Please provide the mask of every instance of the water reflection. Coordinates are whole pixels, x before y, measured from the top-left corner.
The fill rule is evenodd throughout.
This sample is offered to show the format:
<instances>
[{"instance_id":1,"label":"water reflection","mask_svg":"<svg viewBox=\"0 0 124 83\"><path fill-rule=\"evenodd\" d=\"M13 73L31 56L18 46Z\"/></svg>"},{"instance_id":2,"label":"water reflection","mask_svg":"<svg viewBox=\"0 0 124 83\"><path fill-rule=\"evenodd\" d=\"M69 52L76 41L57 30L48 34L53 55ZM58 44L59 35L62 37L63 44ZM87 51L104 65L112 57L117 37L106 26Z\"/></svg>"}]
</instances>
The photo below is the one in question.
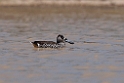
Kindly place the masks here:
<instances>
[{"instance_id":1,"label":"water reflection","mask_svg":"<svg viewBox=\"0 0 124 83\"><path fill-rule=\"evenodd\" d=\"M83 9L79 7L79 8L72 10L67 7L67 11L61 8L56 9L56 8L51 9L47 8L46 10L35 8L29 9L31 8L17 8L14 7L10 8L0 8L1 12L0 13L0 61L0 82L2 83L6 82L7 83L35 83L33 82L42 83L76 83L74 82L81 83L83 82L88 83L123 83L124 69L123 65L124 63L124 35L123 30L124 32L123 23L124 19L122 18L124 13L120 11L123 9L114 9L108 8L110 9L101 8L103 9L87 8ZM56 36L61 33L71 40L72 40L76 43L73 45L67 44L65 48L59 49L37 49L32 46L28 41L41 40L47 40L56 41ZM92 10L92 15L91 13Z\"/></svg>"}]
</instances>

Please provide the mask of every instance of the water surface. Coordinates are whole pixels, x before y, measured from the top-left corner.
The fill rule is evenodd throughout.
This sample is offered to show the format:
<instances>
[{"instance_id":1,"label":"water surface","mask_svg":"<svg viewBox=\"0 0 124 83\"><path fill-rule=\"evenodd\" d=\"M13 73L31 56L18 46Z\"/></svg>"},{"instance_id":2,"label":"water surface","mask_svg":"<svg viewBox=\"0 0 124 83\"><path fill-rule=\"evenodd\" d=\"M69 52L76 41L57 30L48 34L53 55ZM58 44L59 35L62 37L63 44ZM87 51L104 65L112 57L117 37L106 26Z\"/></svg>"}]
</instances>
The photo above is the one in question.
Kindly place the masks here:
<instances>
[{"instance_id":1,"label":"water surface","mask_svg":"<svg viewBox=\"0 0 124 83\"><path fill-rule=\"evenodd\" d=\"M0 7L0 14L0 83L124 83L124 25L124 15L123 8L99 8L91 7L93 8L77 7L46 7ZM33 47L28 41L41 40L49 40L56 41L56 37L58 34L62 34L69 39L75 42L74 46L67 43L65 48L57 49L38 49Z\"/></svg>"}]
</instances>

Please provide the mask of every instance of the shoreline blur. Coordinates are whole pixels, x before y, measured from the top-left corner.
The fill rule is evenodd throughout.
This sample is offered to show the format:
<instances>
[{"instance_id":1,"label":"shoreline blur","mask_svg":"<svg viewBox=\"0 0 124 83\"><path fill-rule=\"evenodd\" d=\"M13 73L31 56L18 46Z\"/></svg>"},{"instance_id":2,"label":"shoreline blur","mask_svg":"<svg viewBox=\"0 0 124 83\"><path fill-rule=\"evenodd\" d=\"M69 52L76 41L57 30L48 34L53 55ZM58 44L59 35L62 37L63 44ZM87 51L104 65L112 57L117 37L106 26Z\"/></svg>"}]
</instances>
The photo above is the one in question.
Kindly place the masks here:
<instances>
[{"instance_id":1,"label":"shoreline blur","mask_svg":"<svg viewBox=\"0 0 124 83\"><path fill-rule=\"evenodd\" d=\"M67 6L71 5L75 5L88 6L124 6L124 1L120 0L89 0L91 1L83 0L67 0L69 1L63 0L56 0L58 1L54 0L36 0L38 1L34 0L24 0L26 1L22 0L0 0L0 6L34 6L49 5L69 5Z\"/></svg>"}]
</instances>

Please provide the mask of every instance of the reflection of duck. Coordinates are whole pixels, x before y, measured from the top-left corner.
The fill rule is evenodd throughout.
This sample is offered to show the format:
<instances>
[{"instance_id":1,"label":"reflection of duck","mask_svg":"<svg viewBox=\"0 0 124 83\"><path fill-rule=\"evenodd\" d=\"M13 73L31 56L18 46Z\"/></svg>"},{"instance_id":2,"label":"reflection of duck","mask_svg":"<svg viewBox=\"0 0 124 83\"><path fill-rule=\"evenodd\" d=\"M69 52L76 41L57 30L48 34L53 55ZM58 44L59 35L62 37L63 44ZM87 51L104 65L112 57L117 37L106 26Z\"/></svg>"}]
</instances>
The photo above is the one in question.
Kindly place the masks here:
<instances>
[{"instance_id":1,"label":"reflection of duck","mask_svg":"<svg viewBox=\"0 0 124 83\"><path fill-rule=\"evenodd\" d=\"M32 43L34 47L39 48L60 48L65 46L65 42L67 42L71 44L73 44L75 43L71 41L66 38L62 35L58 35L57 37L57 41L56 42L50 41L35 41L30 43Z\"/></svg>"}]
</instances>

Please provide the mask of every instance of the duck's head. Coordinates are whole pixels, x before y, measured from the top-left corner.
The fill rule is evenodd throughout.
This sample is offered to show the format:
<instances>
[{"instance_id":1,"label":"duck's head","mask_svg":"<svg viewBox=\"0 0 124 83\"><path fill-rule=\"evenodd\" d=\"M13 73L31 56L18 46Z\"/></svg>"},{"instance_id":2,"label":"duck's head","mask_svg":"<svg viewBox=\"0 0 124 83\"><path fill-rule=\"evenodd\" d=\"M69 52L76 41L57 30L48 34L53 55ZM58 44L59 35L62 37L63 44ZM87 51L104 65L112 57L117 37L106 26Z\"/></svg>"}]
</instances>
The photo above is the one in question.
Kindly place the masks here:
<instances>
[{"instance_id":1,"label":"duck's head","mask_svg":"<svg viewBox=\"0 0 124 83\"><path fill-rule=\"evenodd\" d=\"M71 41L66 38L62 35L58 35L57 38L57 43L63 43L67 42L71 44L73 44L75 43Z\"/></svg>"}]
</instances>

